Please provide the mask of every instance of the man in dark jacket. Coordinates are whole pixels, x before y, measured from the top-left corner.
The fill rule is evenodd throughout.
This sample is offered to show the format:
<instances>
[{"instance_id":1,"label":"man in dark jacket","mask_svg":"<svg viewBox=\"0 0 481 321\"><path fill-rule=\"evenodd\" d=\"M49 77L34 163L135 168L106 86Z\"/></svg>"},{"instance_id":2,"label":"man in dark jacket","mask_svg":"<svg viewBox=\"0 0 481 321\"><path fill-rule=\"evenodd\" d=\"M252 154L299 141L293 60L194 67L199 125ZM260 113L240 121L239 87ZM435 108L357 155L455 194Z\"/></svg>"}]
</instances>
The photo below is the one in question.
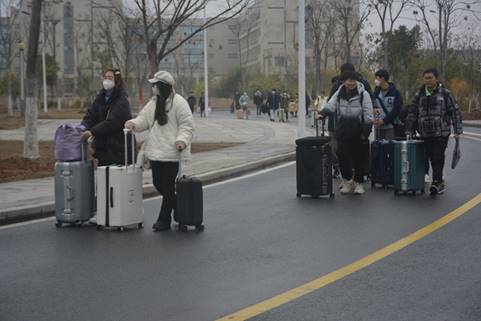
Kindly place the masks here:
<instances>
[{"instance_id":1,"label":"man in dark jacket","mask_svg":"<svg viewBox=\"0 0 481 321\"><path fill-rule=\"evenodd\" d=\"M87 129L82 136L86 140L93 136L94 140L92 146L95 151L94 156L98 161L98 166L104 166L116 164L125 164L124 134L123 130L125 122L132 118L129 102L127 98L127 94L123 88L123 83L119 70L107 70L104 75L103 88L96 97L91 107L87 112L84 117L81 124ZM132 163L131 154L131 139L129 135L128 140L128 162Z\"/></svg>"},{"instance_id":2,"label":"man in dark jacket","mask_svg":"<svg viewBox=\"0 0 481 321\"><path fill-rule=\"evenodd\" d=\"M188 96L187 101L191 110L192 114L194 114L195 110L195 106L197 102L195 95L191 92L189 95L189 98Z\"/></svg>"},{"instance_id":3,"label":"man in dark jacket","mask_svg":"<svg viewBox=\"0 0 481 321\"><path fill-rule=\"evenodd\" d=\"M399 124L400 121L398 116L402 108L403 102L401 94L396 88L394 84L389 82L389 74L387 70L382 69L375 72L376 80L375 78L376 86L374 94L377 108L374 109L374 124L376 129L375 134L375 139L386 139L390 140L394 139L394 124Z\"/></svg>"},{"instance_id":4,"label":"man in dark jacket","mask_svg":"<svg viewBox=\"0 0 481 321\"><path fill-rule=\"evenodd\" d=\"M267 96L267 101L266 103L269 111L270 117L270 121L274 122L275 120L275 114L277 109L279 109L280 100L280 96L275 88L273 88L271 93Z\"/></svg>"},{"instance_id":5,"label":"man in dark jacket","mask_svg":"<svg viewBox=\"0 0 481 321\"><path fill-rule=\"evenodd\" d=\"M256 106L256 114L258 117L261 113L261 107L263 103L263 93L258 89L257 89L254 95L254 102Z\"/></svg>"},{"instance_id":6,"label":"man in dark jacket","mask_svg":"<svg viewBox=\"0 0 481 321\"><path fill-rule=\"evenodd\" d=\"M406 126L406 134L413 135L416 127L425 144L427 167L429 170L429 161L433 171L433 178L430 190L431 195L441 194L445 188L445 183L443 179L443 171L445 160L445 152L451 132L451 126L453 127L455 139L459 139L459 135L463 133L461 115L459 107L451 92L438 81L438 70L434 69L427 69L423 74L424 84L418 91L413 100L412 105L409 109Z\"/></svg>"}]
</instances>

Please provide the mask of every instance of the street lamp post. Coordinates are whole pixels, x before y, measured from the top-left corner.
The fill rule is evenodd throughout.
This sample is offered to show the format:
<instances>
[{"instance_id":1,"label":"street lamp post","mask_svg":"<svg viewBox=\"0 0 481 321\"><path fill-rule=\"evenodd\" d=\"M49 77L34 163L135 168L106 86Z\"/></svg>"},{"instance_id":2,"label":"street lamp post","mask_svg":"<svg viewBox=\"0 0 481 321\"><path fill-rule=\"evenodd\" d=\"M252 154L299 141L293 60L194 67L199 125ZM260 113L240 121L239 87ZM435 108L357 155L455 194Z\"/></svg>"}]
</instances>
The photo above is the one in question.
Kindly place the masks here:
<instances>
[{"instance_id":1,"label":"street lamp post","mask_svg":"<svg viewBox=\"0 0 481 321\"><path fill-rule=\"evenodd\" d=\"M298 30L299 34L298 67L298 93L299 100L298 113L298 137L305 137L305 132L306 120L305 118L306 114L305 105L306 107L305 72L305 50L306 52L305 43L305 0L299 0L299 17Z\"/></svg>"},{"instance_id":2,"label":"street lamp post","mask_svg":"<svg viewBox=\"0 0 481 321\"><path fill-rule=\"evenodd\" d=\"M20 70L20 110L22 117L25 113L26 108L25 89L25 68L24 53L26 45L22 42L21 41L18 45L19 50Z\"/></svg>"}]
</instances>

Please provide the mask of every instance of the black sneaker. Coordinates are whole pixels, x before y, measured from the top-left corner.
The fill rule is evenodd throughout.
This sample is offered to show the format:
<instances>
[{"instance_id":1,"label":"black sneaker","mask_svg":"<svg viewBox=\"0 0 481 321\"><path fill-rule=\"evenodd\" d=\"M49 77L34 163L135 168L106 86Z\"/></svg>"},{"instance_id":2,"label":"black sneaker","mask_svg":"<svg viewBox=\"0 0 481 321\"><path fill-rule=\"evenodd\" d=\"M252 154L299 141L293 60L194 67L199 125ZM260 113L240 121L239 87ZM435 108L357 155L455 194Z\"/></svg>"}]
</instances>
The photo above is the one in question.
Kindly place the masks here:
<instances>
[{"instance_id":1,"label":"black sneaker","mask_svg":"<svg viewBox=\"0 0 481 321\"><path fill-rule=\"evenodd\" d=\"M153 226L154 231L166 231L171 229L171 223L169 222L157 221Z\"/></svg>"},{"instance_id":2,"label":"black sneaker","mask_svg":"<svg viewBox=\"0 0 481 321\"><path fill-rule=\"evenodd\" d=\"M339 168L335 167L334 166L333 177L334 178L336 179L340 177L340 173Z\"/></svg>"},{"instance_id":3,"label":"black sneaker","mask_svg":"<svg viewBox=\"0 0 481 321\"><path fill-rule=\"evenodd\" d=\"M433 196L441 194L445 191L445 186L444 182L433 182L430 188L430 195Z\"/></svg>"}]
</instances>

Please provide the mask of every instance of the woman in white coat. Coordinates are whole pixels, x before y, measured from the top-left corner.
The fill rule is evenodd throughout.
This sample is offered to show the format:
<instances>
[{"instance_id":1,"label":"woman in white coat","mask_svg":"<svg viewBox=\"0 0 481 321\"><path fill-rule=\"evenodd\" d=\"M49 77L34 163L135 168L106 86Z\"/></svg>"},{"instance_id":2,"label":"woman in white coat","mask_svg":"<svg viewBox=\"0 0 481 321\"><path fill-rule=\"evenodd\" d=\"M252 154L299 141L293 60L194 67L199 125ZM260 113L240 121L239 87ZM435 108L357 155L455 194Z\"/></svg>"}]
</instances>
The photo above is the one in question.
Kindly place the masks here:
<instances>
[{"instance_id":1,"label":"woman in white coat","mask_svg":"<svg viewBox=\"0 0 481 321\"><path fill-rule=\"evenodd\" d=\"M163 231L170 230L172 210L176 209L175 180L178 174L180 157L184 159L190 159L190 147L193 134L193 116L187 101L173 90L174 78L169 72L159 71L149 81L152 85L153 97L143 108L136 118L125 122L125 128L138 132L149 130L148 136L144 144L144 152L151 164L154 186L163 197L161 209L157 221L153 226L154 231Z\"/></svg>"}]
</instances>

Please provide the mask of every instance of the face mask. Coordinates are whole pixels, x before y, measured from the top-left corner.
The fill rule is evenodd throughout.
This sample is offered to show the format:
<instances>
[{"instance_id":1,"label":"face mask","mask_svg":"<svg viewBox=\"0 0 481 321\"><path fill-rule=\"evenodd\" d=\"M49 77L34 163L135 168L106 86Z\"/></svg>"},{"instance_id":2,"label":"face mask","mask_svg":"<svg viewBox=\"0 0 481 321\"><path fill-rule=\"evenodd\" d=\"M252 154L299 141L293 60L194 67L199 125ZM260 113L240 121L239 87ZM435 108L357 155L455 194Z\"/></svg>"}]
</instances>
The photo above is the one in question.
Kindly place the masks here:
<instances>
[{"instance_id":1,"label":"face mask","mask_svg":"<svg viewBox=\"0 0 481 321\"><path fill-rule=\"evenodd\" d=\"M103 88L108 91L114 88L115 84L114 85L114 81L108 79L104 79L103 82Z\"/></svg>"},{"instance_id":2,"label":"face mask","mask_svg":"<svg viewBox=\"0 0 481 321\"><path fill-rule=\"evenodd\" d=\"M153 86L152 88L152 92L153 96L159 96L160 94L159 88L157 86Z\"/></svg>"},{"instance_id":3,"label":"face mask","mask_svg":"<svg viewBox=\"0 0 481 321\"><path fill-rule=\"evenodd\" d=\"M375 86L377 86L377 87L381 86L381 82L377 79L375 79L374 82L375 82Z\"/></svg>"}]
</instances>

